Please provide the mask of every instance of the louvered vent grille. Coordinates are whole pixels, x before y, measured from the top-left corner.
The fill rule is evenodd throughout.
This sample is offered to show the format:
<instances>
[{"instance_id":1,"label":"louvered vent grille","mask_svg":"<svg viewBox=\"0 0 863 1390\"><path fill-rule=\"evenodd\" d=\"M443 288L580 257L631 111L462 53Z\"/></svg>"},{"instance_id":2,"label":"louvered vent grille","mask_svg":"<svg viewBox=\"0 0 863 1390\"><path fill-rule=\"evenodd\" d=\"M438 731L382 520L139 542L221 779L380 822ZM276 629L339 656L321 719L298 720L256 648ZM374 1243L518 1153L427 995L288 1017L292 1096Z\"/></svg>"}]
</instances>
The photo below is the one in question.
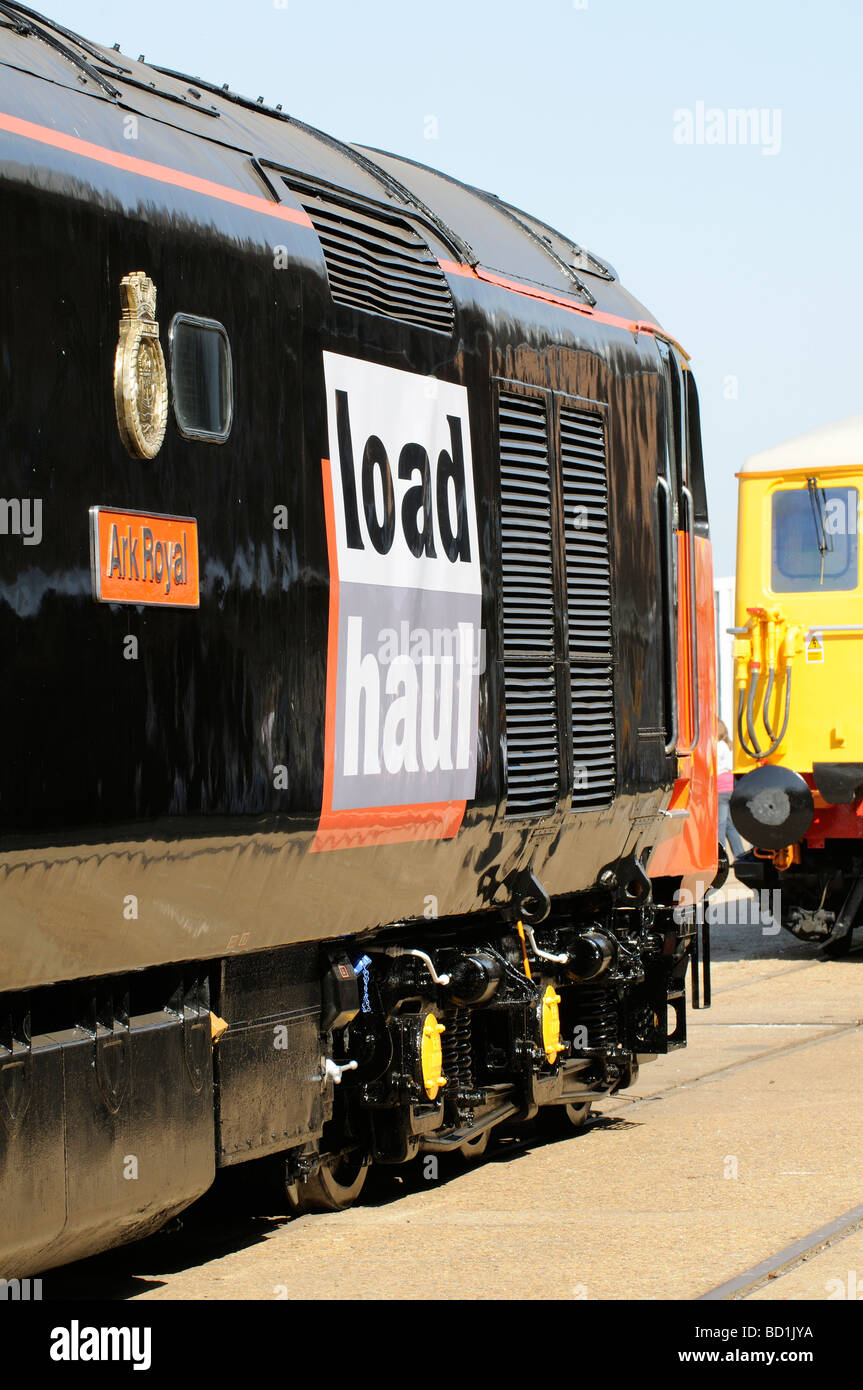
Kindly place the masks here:
<instances>
[{"instance_id":1,"label":"louvered vent grille","mask_svg":"<svg viewBox=\"0 0 863 1390\"><path fill-rule=\"evenodd\" d=\"M564 509L573 753L573 810L593 809L610 804L614 797L616 770L612 649L612 618L607 475L603 418L599 416L563 408L560 421L560 452ZM606 659L585 662L588 656Z\"/></svg>"},{"instance_id":2,"label":"louvered vent grille","mask_svg":"<svg viewBox=\"0 0 863 1390\"><path fill-rule=\"evenodd\" d=\"M615 748L613 667L598 664L572 662L570 669L572 708L573 763L573 809L589 809L609 805L613 799L615 788Z\"/></svg>"},{"instance_id":3,"label":"louvered vent grille","mask_svg":"<svg viewBox=\"0 0 863 1390\"><path fill-rule=\"evenodd\" d=\"M512 395L500 395L500 460L504 642L506 651L554 652L554 585L553 581L551 505L546 414L544 402Z\"/></svg>"},{"instance_id":4,"label":"louvered vent grille","mask_svg":"<svg viewBox=\"0 0 863 1390\"><path fill-rule=\"evenodd\" d=\"M337 303L449 334L454 327L454 308L452 296L442 269L426 242L406 220L348 201L341 201L329 193L316 193L304 187L288 184L312 220L323 250L332 296Z\"/></svg>"},{"instance_id":5,"label":"louvered vent grille","mask_svg":"<svg viewBox=\"0 0 863 1390\"><path fill-rule=\"evenodd\" d=\"M567 595L570 652L588 652L611 655L611 586L610 579L607 482L603 423L601 417L563 409L561 413L561 462L565 520Z\"/></svg>"},{"instance_id":6,"label":"louvered vent grille","mask_svg":"<svg viewBox=\"0 0 863 1390\"><path fill-rule=\"evenodd\" d=\"M557 804L560 760L555 669L551 663L505 662L504 675L506 707L507 762L507 817L549 813Z\"/></svg>"},{"instance_id":7,"label":"louvered vent grille","mask_svg":"<svg viewBox=\"0 0 863 1390\"><path fill-rule=\"evenodd\" d=\"M504 684L506 716L507 817L549 814L558 802L561 759L554 655L555 641L554 582L552 551L552 514L546 407L544 401L503 392L499 400L499 414L504 652Z\"/></svg>"}]
</instances>

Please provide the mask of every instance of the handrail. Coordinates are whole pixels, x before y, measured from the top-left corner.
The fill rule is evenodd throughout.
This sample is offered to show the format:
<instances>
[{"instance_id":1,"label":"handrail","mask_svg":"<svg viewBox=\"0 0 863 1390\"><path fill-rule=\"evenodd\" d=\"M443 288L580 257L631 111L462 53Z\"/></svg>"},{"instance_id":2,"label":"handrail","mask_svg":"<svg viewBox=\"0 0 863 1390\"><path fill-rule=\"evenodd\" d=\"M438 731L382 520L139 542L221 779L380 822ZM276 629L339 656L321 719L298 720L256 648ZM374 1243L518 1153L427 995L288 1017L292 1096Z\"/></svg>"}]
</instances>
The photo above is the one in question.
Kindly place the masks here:
<instances>
[{"instance_id":1,"label":"handrail","mask_svg":"<svg viewBox=\"0 0 863 1390\"><path fill-rule=\"evenodd\" d=\"M806 639L825 633L863 632L863 624L853 624L851 625L837 625L813 626L808 629L806 633Z\"/></svg>"},{"instance_id":2,"label":"handrail","mask_svg":"<svg viewBox=\"0 0 863 1390\"><path fill-rule=\"evenodd\" d=\"M657 476L657 507L659 512L659 491L663 492L665 497L665 525L666 537L665 577L666 597L664 611L668 624L668 668L670 724L669 737L664 747L664 754L669 755L675 753L677 746L678 728L677 681L677 626L675 596L675 538L673 500L670 484L664 476Z\"/></svg>"},{"instance_id":3,"label":"handrail","mask_svg":"<svg viewBox=\"0 0 863 1390\"><path fill-rule=\"evenodd\" d=\"M689 617L690 647L690 664L693 720L692 741L686 746L678 751L685 756L693 753L698 745L700 737L700 708L698 694L698 636L696 596L695 519L694 499L691 491L686 485L682 485L680 491L686 505L687 518L685 530L688 537Z\"/></svg>"}]
</instances>

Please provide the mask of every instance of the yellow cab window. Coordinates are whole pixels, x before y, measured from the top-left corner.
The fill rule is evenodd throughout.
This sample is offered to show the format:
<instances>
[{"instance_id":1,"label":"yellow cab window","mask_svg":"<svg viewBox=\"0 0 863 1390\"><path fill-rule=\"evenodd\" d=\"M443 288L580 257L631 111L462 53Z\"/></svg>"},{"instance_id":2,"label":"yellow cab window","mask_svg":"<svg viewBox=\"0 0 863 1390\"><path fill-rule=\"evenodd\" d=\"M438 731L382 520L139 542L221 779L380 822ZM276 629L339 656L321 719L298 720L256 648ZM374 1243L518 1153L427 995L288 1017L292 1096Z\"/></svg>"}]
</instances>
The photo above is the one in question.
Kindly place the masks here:
<instances>
[{"instance_id":1,"label":"yellow cab window","mask_svg":"<svg viewBox=\"0 0 863 1390\"><path fill-rule=\"evenodd\" d=\"M858 587L858 489L851 487L821 487L814 478L808 478L806 487L776 491L772 500L772 589L776 592L817 592L851 590Z\"/></svg>"}]
</instances>

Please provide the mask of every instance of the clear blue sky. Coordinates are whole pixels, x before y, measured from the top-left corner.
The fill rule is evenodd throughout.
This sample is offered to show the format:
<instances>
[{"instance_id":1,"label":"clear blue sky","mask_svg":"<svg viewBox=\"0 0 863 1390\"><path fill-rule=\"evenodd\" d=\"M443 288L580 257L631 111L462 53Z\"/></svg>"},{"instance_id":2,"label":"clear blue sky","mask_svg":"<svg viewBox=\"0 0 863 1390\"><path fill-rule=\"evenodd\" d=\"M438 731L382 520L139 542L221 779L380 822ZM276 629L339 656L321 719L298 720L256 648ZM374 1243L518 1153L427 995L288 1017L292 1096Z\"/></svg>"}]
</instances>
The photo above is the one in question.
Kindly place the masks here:
<instances>
[{"instance_id":1,"label":"clear blue sky","mask_svg":"<svg viewBox=\"0 0 863 1390\"><path fill-rule=\"evenodd\" d=\"M438 0L150 0L141 4L82 0L35 0L56 19L98 41L257 96L335 135L411 156L492 191L547 220L611 261L625 284L690 351L700 390L717 574L734 572L736 470L748 455L820 424L863 411L863 290L860 276L863 17L861 0L701 0ZM750 107L767 114L759 145L723 143L675 140L699 102L718 112ZM429 115L438 120L438 139L425 139ZM710 134L723 133L714 116Z\"/></svg>"}]
</instances>

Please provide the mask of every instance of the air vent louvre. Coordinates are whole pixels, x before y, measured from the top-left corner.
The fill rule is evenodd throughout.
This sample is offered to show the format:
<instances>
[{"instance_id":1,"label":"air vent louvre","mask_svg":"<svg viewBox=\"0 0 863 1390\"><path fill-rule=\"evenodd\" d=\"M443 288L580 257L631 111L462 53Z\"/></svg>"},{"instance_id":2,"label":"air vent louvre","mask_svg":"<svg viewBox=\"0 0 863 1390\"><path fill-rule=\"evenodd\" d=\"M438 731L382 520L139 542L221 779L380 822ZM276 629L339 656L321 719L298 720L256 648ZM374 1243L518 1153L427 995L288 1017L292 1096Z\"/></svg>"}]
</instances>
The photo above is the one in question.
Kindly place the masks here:
<instances>
[{"instance_id":1,"label":"air vent louvre","mask_svg":"<svg viewBox=\"0 0 863 1390\"><path fill-rule=\"evenodd\" d=\"M615 742L613 668L595 663L571 663L570 678L572 702L573 782L572 806L574 810L593 809L611 804L615 790Z\"/></svg>"},{"instance_id":2,"label":"air vent louvre","mask_svg":"<svg viewBox=\"0 0 863 1390\"><path fill-rule=\"evenodd\" d=\"M507 652L554 652L554 596L551 503L546 415L544 402L513 395L501 395L499 416L504 644Z\"/></svg>"},{"instance_id":3,"label":"air vent louvre","mask_svg":"<svg viewBox=\"0 0 863 1390\"><path fill-rule=\"evenodd\" d=\"M328 192L317 192L284 180L309 215L320 240L333 299L340 304L448 334L454 328L454 304L446 278L431 249L411 224L399 217L347 199L343 201Z\"/></svg>"},{"instance_id":4,"label":"air vent louvre","mask_svg":"<svg viewBox=\"0 0 863 1390\"><path fill-rule=\"evenodd\" d=\"M594 652L598 655L611 655L611 587L608 520L608 494L603 424L601 417L562 409L560 426L562 482L564 503L568 617L570 652Z\"/></svg>"},{"instance_id":5,"label":"air vent louvre","mask_svg":"<svg viewBox=\"0 0 863 1390\"><path fill-rule=\"evenodd\" d=\"M504 687L506 710L507 818L549 814L558 802L561 759L555 666L555 622L551 483L549 469L547 416L544 400L502 392L499 403L502 569L502 605L504 636Z\"/></svg>"},{"instance_id":6,"label":"air vent louvre","mask_svg":"<svg viewBox=\"0 0 863 1390\"><path fill-rule=\"evenodd\" d=\"M506 705L507 773L507 817L547 814L553 810L558 800L560 758L555 667L550 663L503 662Z\"/></svg>"},{"instance_id":7,"label":"air vent louvre","mask_svg":"<svg viewBox=\"0 0 863 1390\"><path fill-rule=\"evenodd\" d=\"M562 408L560 419L560 454L564 510L573 752L573 811L608 806L614 798L616 775L610 550L609 545L608 490L604 425L601 416Z\"/></svg>"}]
</instances>

